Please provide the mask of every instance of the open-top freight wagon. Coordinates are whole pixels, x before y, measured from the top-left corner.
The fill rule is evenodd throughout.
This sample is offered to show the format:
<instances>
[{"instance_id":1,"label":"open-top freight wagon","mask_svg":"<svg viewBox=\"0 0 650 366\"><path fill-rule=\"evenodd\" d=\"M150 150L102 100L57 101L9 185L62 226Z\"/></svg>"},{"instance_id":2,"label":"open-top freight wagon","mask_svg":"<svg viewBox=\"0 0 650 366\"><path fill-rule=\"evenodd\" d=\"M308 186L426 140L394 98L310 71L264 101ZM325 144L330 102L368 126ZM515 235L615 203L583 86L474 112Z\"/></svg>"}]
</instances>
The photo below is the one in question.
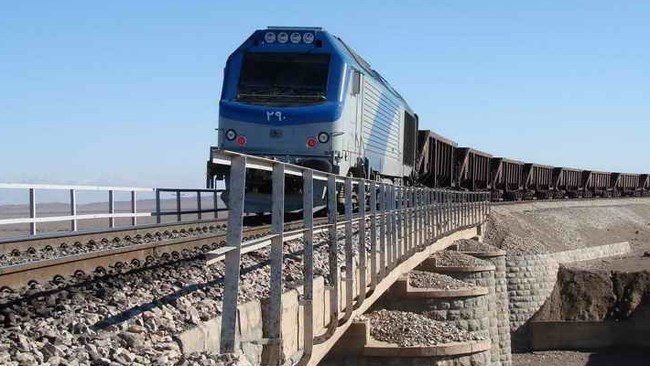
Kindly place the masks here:
<instances>
[{"instance_id":1,"label":"open-top freight wagon","mask_svg":"<svg viewBox=\"0 0 650 366\"><path fill-rule=\"evenodd\" d=\"M562 167L555 167L553 171L554 176L553 178L554 194L553 198L557 199L568 198L581 198L583 195L583 171L579 169L575 169Z\"/></svg>"},{"instance_id":2,"label":"open-top freight wagon","mask_svg":"<svg viewBox=\"0 0 650 366\"><path fill-rule=\"evenodd\" d=\"M418 176L418 181L423 185L434 188L454 188L456 185L454 174L455 160L455 151L458 144L428 130L420 130L418 133L418 156L416 160L416 169Z\"/></svg>"},{"instance_id":3,"label":"open-top freight wagon","mask_svg":"<svg viewBox=\"0 0 650 366\"><path fill-rule=\"evenodd\" d=\"M509 159L500 157L495 157L491 159L491 172L492 200L497 201L506 200L510 201L515 200L521 200L523 192L524 162Z\"/></svg>"}]
</instances>

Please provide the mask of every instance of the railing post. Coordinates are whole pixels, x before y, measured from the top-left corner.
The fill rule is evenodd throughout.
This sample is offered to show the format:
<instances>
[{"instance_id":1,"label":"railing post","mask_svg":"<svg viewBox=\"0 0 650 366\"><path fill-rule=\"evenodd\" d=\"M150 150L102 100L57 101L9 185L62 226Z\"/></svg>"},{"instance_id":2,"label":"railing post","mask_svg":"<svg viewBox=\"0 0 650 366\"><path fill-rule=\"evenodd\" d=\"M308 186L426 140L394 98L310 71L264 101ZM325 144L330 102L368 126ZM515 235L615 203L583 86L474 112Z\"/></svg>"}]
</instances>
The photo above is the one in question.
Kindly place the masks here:
<instances>
[{"instance_id":1,"label":"railing post","mask_svg":"<svg viewBox=\"0 0 650 366\"><path fill-rule=\"evenodd\" d=\"M452 217L451 216L451 208L452 210L451 203L451 198L452 192L445 192L445 196L444 200L445 204L445 233L451 231L453 225L451 221Z\"/></svg>"},{"instance_id":2,"label":"railing post","mask_svg":"<svg viewBox=\"0 0 650 366\"><path fill-rule=\"evenodd\" d=\"M344 249L345 255L345 268L346 304L344 317L340 320L339 324L345 323L351 317L353 309L354 289L354 277L355 273L353 268L354 262L354 256L352 242L353 233L352 228L353 211L352 178L346 177L344 182L345 198L344 206L345 208L345 245Z\"/></svg>"},{"instance_id":3,"label":"railing post","mask_svg":"<svg viewBox=\"0 0 650 366\"><path fill-rule=\"evenodd\" d=\"M161 223L162 219L161 211L161 207L160 190L156 189L156 195L155 193L156 199L156 221L157 223Z\"/></svg>"},{"instance_id":4,"label":"railing post","mask_svg":"<svg viewBox=\"0 0 650 366\"><path fill-rule=\"evenodd\" d=\"M76 197L76 193L74 189L69 190L70 198L70 213L72 217L71 224L71 231L78 231L77 212Z\"/></svg>"},{"instance_id":5,"label":"railing post","mask_svg":"<svg viewBox=\"0 0 650 366\"><path fill-rule=\"evenodd\" d=\"M441 220L440 215L440 200L441 192L435 189L434 188L433 192L433 218L434 222L433 223L433 240L439 236Z\"/></svg>"},{"instance_id":6,"label":"railing post","mask_svg":"<svg viewBox=\"0 0 650 366\"><path fill-rule=\"evenodd\" d=\"M109 214L111 215L109 218L109 225L110 229L115 227L115 219L114 215L115 211L114 200L114 192L113 190L109 190Z\"/></svg>"},{"instance_id":7,"label":"railing post","mask_svg":"<svg viewBox=\"0 0 650 366\"><path fill-rule=\"evenodd\" d=\"M415 248L420 244L418 239L420 234L419 227L419 213L420 205L418 198L419 188L411 188L408 196L411 203L410 206L411 216L410 235L411 241L407 253L411 254L415 252Z\"/></svg>"},{"instance_id":8,"label":"railing post","mask_svg":"<svg viewBox=\"0 0 650 366\"><path fill-rule=\"evenodd\" d=\"M131 212L133 216L132 215L131 222L132 226L136 226L137 224L137 215L136 217L137 209L137 194L136 190L133 190L129 193L131 193Z\"/></svg>"},{"instance_id":9,"label":"railing post","mask_svg":"<svg viewBox=\"0 0 650 366\"><path fill-rule=\"evenodd\" d=\"M380 227L380 234L379 265L380 273L379 278L382 279L385 277L386 267L386 257L388 252L387 248L387 244L390 240L386 237L390 230L387 230L387 226L389 221L387 214L386 203L386 185L383 183L379 183L379 193Z\"/></svg>"},{"instance_id":10,"label":"railing post","mask_svg":"<svg viewBox=\"0 0 650 366\"><path fill-rule=\"evenodd\" d=\"M338 215L337 204L336 177L330 174L327 181L327 201L328 223L328 240L329 284L331 288L329 292L330 296L330 318L327 331L315 340L316 343L321 343L326 341L334 332L338 324L340 280L340 269L338 261L337 217Z\"/></svg>"},{"instance_id":11,"label":"railing post","mask_svg":"<svg viewBox=\"0 0 650 366\"><path fill-rule=\"evenodd\" d=\"M201 195L201 191L197 191L197 209L198 213L197 216L198 220L201 220L202 218L202 208Z\"/></svg>"},{"instance_id":12,"label":"railing post","mask_svg":"<svg viewBox=\"0 0 650 366\"><path fill-rule=\"evenodd\" d=\"M400 186L394 186L394 200L396 211L397 222L396 223L397 229L396 236L395 257L394 255L395 260L394 265L400 262L401 256L404 237L404 226L403 228L404 213L402 209L403 198L402 194L404 188Z\"/></svg>"},{"instance_id":13,"label":"railing post","mask_svg":"<svg viewBox=\"0 0 650 366\"><path fill-rule=\"evenodd\" d=\"M390 251L391 255L390 259L389 264L391 271L397 260L397 252L399 240L399 233L397 229L398 225L398 213L396 209L397 205L396 198L396 187L393 183L390 186L389 198L389 202L391 211L391 236Z\"/></svg>"},{"instance_id":14,"label":"railing post","mask_svg":"<svg viewBox=\"0 0 650 366\"><path fill-rule=\"evenodd\" d=\"M30 235L36 235L37 231L36 220L35 222L36 216L36 198L35 189L30 187L29 192L29 200L30 214L30 218L32 221L30 223Z\"/></svg>"},{"instance_id":15,"label":"railing post","mask_svg":"<svg viewBox=\"0 0 650 366\"><path fill-rule=\"evenodd\" d=\"M268 325L269 332L268 337L272 340L271 364L277 365L281 364L282 356L281 333L282 307L282 286L283 248L285 182L285 167L283 163L276 163L273 165L272 178L272 233L270 257L270 290L269 307L270 319Z\"/></svg>"},{"instance_id":16,"label":"railing post","mask_svg":"<svg viewBox=\"0 0 650 366\"><path fill-rule=\"evenodd\" d=\"M367 287L367 261L366 238L366 197L365 180L363 179L359 179L357 187L357 193L359 209L359 233L358 237L359 273L359 286L358 305L360 305L365 299Z\"/></svg>"},{"instance_id":17,"label":"railing post","mask_svg":"<svg viewBox=\"0 0 650 366\"><path fill-rule=\"evenodd\" d=\"M371 257L370 262L371 280L370 285L371 291L374 290L378 281L377 278L377 262L378 258L377 241L377 232L376 228L377 214L377 187L375 182L371 180L369 191L370 195L369 199L370 209L371 222L370 231L370 249Z\"/></svg>"},{"instance_id":18,"label":"railing post","mask_svg":"<svg viewBox=\"0 0 650 366\"><path fill-rule=\"evenodd\" d=\"M312 351L314 334L313 323L313 291L314 277L313 268L314 262L313 239L313 172L310 168L303 171L303 222L305 230L304 235L304 264L303 271L304 289L303 300L304 328L303 337L304 349L302 359L309 359Z\"/></svg>"},{"instance_id":19,"label":"railing post","mask_svg":"<svg viewBox=\"0 0 650 366\"><path fill-rule=\"evenodd\" d=\"M224 290L221 328L220 353L234 353L235 349L236 319L237 321L237 305L239 286L241 259L241 253L244 200L245 198L246 160L246 156L236 156L232 158L230 173L230 187L229 204L230 210L228 220L227 236L226 245L233 248L225 256Z\"/></svg>"},{"instance_id":20,"label":"railing post","mask_svg":"<svg viewBox=\"0 0 650 366\"><path fill-rule=\"evenodd\" d=\"M178 222L182 221L182 217L181 200L181 194L180 190L176 190L176 208L177 220Z\"/></svg>"},{"instance_id":21,"label":"railing post","mask_svg":"<svg viewBox=\"0 0 650 366\"><path fill-rule=\"evenodd\" d=\"M218 217L218 195L216 189L216 187L214 192L213 190L213 200L214 218L217 219Z\"/></svg>"},{"instance_id":22,"label":"railing post","mask_svg":"<svg viewBox=\"0 0 650 366\"><path fill-rule=\"evenodd\" d=\"M462 209L461 210L462 226L467 226L467 221L468 217L467 212L467 194L468 193L464 192L461 195L461 205Z\"/></svg>"}]
</instances>

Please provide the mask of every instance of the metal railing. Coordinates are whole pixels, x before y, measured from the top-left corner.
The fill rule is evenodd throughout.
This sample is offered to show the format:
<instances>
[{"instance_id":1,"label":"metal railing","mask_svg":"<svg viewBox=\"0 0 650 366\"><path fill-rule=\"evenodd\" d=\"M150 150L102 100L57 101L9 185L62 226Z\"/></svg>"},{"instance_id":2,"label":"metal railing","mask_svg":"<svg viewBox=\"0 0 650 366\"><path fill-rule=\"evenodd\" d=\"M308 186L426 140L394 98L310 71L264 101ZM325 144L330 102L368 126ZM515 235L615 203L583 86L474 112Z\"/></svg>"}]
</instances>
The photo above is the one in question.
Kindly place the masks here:
<instances>
[{"instance_id":1,"label":"metal railing","mask_svg":"<svg viewBox=\"0 0 650 366\"><path fill-rule=\"evenodd\" d=\"M322 343L331 337L337 328L350 320L354 309L358 308L381 281L400 263L442 236L482 223L490 210L489 193L479 192L458 192L415 187L408 187L356 178L338 176L276 161L214 149L211 157L214 164L230 166L229 183L229 215L226 246L207 254L207 264L225 259L225 271L220 343L220 352L234 352L242 254L270 245L270 271L271 275L268 319L264 334L265 342L273 359L270 364L305 364L309 361L314 344ZM304 287L300 303L303 313L303 350L283 362L281 342L283 242L303 237L303 269ZM272 197L272 233L268 236L243 242L242 220L246 200L245 189L247 168L271 171ZM328 243L330 298L330 321L324 334L314 335L314 314L313 302L314 294L314 234L328 232ZM289 232L283 232L285 189L285 175L302 176L302 194L303 206L303 228ZM326 204L329 223L315 227L313 219L314 182L326 185ZM339 299L341 268L338 257L339 227L344 227L345 277L345 306L339 315ZM344 221L338 222L337 188L341 185L344 193ZM353 227L358 226L358 249L355 255L353 248ZM370 249L366 250L366 235L370 235ZM355 261L360 283L355 284ZM360 290L355 304L354 290L356 285Z\"/></svg>"},{"instance_id":2,"label":"metal railing","mask_svg":"<svg viewBox=\"0 0 650 366\"><path fill-rule=\"evenodd\" d=\"M164 216L168 215L172 215L176 216L176 222L182 222L182 215L190 214L197 215L197 220L203 220L203 214L206 213L212 214L212 218L217 219L219 212L227 211L226 207L219 207L219 194L224 190L220 189L189 189L167 188L156 188L156 211L152 214L156 217L157 223L161 223ZM175 209L172 211L167 211L162 209L162 204L161 194L165 193L173 193L175 198ZM196 209L182 209L182 193L196 193ZM202 199L206 196L210 196L214 208L208 209L204 209ZM204 192L206 195L202 195Z\"/></svg>"},{"instance_id":3,"label":"metal railing","mask_svg":"<svg viewBox=\"0 0 650 366\"><path fill-rule=\"evenodd\" d=\"M219 212L228 210L223 206L219 204L219 194L224 190L220 189L187 189L165 188L129 187L74 185L26 184L0 183L0 190L23 191L28 194L28 217L16 217L18 213L0 212L0 227L12 225L29 225L29 236L63 230L61 228L53 229L49 231L39 231L39 224L48 223L62 223L69 222L68 232L77 232L79 228L79 222L84 220L107 219L107 227L112 229L117 227L116 219L129 219L129 226L139 226L138 218L148 218L155 217L157 223L162 223L162 217L169 215L176 216L176 222L186 221L182 215L192 215L191 221L217 218ZM40 214L36 206L47 203L53 203L51 199L38 199L40 192L65 192L69 196L64 203L67 208L66 214L61 214L61 209ZM83 205L78 202L78 195L80 191L91 192L99 192L107 196L100 202L93 201L84 204L96 207L104 205L103 212L81 213ZM150 210L139 210L138 203L141 194L151 194L155 199L155 211ZM129 194L129 198L118 203L128 205L128 212L117 212L116 207L116 196L119 193ZM196 194L196 208L182 208L182 202L187 198L182 198L182 194ZM160 195L173 192L175 199L175 204L173 210L166 210L164 207L167 200ZM203 200L207 196L212 202L212 208L203 208Z\"/></svg>"}]
</instances>

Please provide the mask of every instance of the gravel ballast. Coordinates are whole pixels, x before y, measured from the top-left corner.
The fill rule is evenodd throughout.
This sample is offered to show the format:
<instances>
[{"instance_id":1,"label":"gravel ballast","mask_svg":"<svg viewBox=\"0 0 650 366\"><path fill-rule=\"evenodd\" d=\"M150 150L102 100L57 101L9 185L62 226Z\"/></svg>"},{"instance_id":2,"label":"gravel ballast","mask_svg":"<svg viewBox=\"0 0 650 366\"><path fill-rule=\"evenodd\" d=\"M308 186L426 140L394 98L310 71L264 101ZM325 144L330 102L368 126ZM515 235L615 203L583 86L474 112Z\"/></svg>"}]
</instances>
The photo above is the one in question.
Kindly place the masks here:
<instances>
[{"instance_id":1,"label":"gravel ballast","mask_svg":"<svg viewBox=\"0 0 650 366\"><path fill-rule=\"evenodd\" d=\"M51 365L122 364L137 365L244 364L242 360L228 359L218 360L207 354L184 356L174 337L189 328L220 315L223 292L224 262L205 267L201 250L196 250L184 259L172 260L160 258L142 268L127 267L120 272L114 270L103 276L88 275L58 283L44 283L12 292L0 292L0 365L35 365L47 362ZM240 303L268 297L270 280L269 247L243 256L239 298ZM301 285L303 281L302 240L286 242L283 273L285 290ZM328 273L328 243L326 235L314 236L314 272L316 276ZM342 264L344 257L344 231L340 229L337 250ZM353 236L353 251L358 252L358 235Z\"/></svg>"},{"instance_id":2,"label":"gravel ballast","mask_svg":"<svg viewBox=\"0 0 650 366\"><path fill-rule=\"evenodd\" d=\"M474 239L463 239L455 241L453 245L460 251L475 252L498 252L500 249L494 246L484 243L478 241Z\"/></svg>"},{"instance_id":3,"label":"gravel ballast","mask_svg":"<svg viewBox=\"0 0 650 366\"><path fill-rule=\"evenodd\" d=\"M436 321L419 314L394 310L379 310L364 315L359 319L368 319L370 324L370 334L375 340L396 344L402 347L423 346L433 346L456 342L465 342L483 340L479 335L472 334L446 322Z\"/></svg>"},{"instance_id":4,"label":"gravel ballast","mask_svg":"<svg viewBox=\"0 0 650 366\"><path fill-rule=\"evenodd\" d=\"M446 275L426 271L414 270L409 273L409 284L414 287L419 288L427 288L447 290L475 287L475 285L451 277Z\"/></svg>"},{"instance_id":5,"label":"gravel ballast","mask_svg":"<svg viewBox=\"0 0 650 366\"><path fill-rule=\"evenodd\" d=\"M466 254L455 251L449 250L445 250L443 251L437 252L430 257L431 258L435 259L436 266L443 267L482 267L491 266L491 263Z\"/></svg>"}]
</instances>

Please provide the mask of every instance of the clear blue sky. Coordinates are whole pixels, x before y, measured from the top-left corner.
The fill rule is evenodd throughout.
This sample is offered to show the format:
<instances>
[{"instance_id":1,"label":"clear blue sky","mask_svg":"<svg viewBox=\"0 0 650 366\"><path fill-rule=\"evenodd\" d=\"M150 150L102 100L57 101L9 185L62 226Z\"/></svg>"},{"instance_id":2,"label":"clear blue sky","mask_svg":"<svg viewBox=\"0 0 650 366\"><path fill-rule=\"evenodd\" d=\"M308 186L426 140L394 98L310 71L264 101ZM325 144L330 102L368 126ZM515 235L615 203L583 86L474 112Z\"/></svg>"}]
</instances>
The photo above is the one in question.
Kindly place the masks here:
<instances>
[{"instance_id":1,"label":"clear blue sky","mask_svg":"<svg viewBox=\"0 0 650 366\"><path fill-rule=\"evenodd\" d=\"M271 25L298 25L321 26L345 39L396 87L419 114L422 125L461 143L498 155L534 162L606 170L650 172L649 145L650 123L650 1L298 1L273 1L6 1L0 9L0 181L166 186L202 186L209 145L215 144L222 71L227 56L255 29Z\"/></svg>"}]
</instances>

